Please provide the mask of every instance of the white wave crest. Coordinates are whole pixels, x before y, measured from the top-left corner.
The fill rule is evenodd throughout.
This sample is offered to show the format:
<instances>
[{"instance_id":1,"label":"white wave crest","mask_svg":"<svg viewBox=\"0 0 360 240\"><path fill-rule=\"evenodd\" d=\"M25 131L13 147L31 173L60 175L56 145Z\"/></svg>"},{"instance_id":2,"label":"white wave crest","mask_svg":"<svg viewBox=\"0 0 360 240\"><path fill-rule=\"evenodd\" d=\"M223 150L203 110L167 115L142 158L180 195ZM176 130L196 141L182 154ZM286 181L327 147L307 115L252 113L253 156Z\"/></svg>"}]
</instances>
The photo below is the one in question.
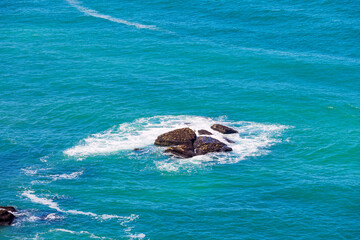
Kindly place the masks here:
<instances>
[{"instance_id":1,"label":"white wave crest","mask_svg":"<svg viewBox=\"0 0 360 240\"><path fill-rule=\"evenodd\" d=\"M82 12L87 15L94 17L104 19L113 22L123 24L130 26L133 26L140 29L158 30L158 28L156 26L152 25L147 25L131 22L121 19L113 17L109 15L102 14L98 12L95 10L91 9L81 6L81 4L79 1L75 0L66 0L69 4L81 12Z\"/></svg>"}]
</instances>

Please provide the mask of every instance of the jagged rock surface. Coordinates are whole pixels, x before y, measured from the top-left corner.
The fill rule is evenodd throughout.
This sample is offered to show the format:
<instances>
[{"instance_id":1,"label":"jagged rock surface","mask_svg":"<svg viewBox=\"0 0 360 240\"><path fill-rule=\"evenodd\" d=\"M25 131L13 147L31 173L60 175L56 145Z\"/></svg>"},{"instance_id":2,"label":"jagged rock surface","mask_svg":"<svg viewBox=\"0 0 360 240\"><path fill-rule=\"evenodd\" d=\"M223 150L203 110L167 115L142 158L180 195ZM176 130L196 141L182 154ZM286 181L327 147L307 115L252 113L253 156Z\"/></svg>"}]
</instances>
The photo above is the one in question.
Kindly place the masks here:
<instances>
[{"instance_id":1,"label":"jagged rock surface","mask_svg":"<svg viewBox=\"0 0 360 240\"><path fill-rule=\"evenodd\" d=\"M201 135L214 135L212 133L206 130L202 129L200 130L198 130L198 134Z\"/></svg>"},{"instance_id":2,"label":"jagged rock surface","mask_svg":"<svg viewBox=\"0 0 360 240\"><path fill-rule=\"evenodd\" d=\"M195 140L196 139L196 135L194 131L189 128L183 128L181 129L177 129L163 134L157 137L155 141L155 145L164 146L169 146L185 144L186 145L192 144Z\"/></svg>"},{"instance_id":3,"label":"jagged rock surface","mask_svg":"<svg viewBox=\"0 0 360 240\"><path fill-rule=\"evenodd\" d=\"M229 147L224 143L216 139L209 137L203 136L201 136L197 138L194 143L194 150L196 155L203 155L212 152L225 152L232 151L232 148Z\"/></svg>"},{"instance_id":4,"label":"jagged rock surface","mask_svg":"<svg viewBox=\"0 0 360 240\"><path fill-rule=\"evenodd\" d=\"M12 212L16 212L16 209L13 207L6 207L0 206L0 225L3 226L7 226L11 225L11 224L15 218L15 217L12 213Z\"/></svg>"},{"instance_id":5,"label":"jagged rock surface","mask_svg":"<svg viewBox=\"0 0 360 240\"><path fill-rule=\"evenodd\" d=\"M192 144L185 144L181 145L170 147L165 150L165 153L171 153L171 154L185 158L190 158L194 156L195 156L195 154L194 149Z\"/></svg>"},{"instance_id":6,"label":"jagged rock surface","mask_svg":"<svg viewBox=\"0 0 360 240\"><path fill-rule=\"evenodd\" d=\"M0 206L0 210L6 210L12 212L17 212L17 211L14 207L10 206Z\"/></svg>"},{"instance_id":7,"label":"jagged rock surface","mask_svg":"<svg viewBox=\"0 0 360 240\"><path fill-rule=\"evenodd\" d=\"M216 131L220 132L224 134L228 134L237 133L239 132L229 127L219 124L215 124L211 126L211 130L212 129Z\"/></svg>"},{"instance_id":8,"label":"jagged rock surface","mask_svg":"<svg viewBox=\"0 0 360 240\"><path fill-rule=\"evenodd\" d=\"M229 143L236 143L234 141L228 138L224 137L225 140Z\"/></svg>"}]
</instances>

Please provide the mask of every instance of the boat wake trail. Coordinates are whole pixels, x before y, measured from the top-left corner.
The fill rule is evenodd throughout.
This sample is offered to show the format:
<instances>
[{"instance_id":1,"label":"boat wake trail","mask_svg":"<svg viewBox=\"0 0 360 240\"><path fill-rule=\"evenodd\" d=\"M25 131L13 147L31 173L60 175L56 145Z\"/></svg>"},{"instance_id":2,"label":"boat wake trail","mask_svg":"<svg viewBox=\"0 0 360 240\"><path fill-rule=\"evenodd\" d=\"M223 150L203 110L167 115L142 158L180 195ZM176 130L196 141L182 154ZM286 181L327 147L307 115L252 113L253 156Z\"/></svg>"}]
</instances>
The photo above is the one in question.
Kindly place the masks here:
<instances>
[{"instance_id":1,"label":"boat wake trail","mask_svg":"<svg viewBox=\"0 0 360 240\"><path fill-rule=\"evenodd\" d=\"M102 14L95 10L91 9L81 6L81 4L79 1L75 0L66 0L71 6L75 8L81 12L85 14L93 17L100 18L113 22L135 27L139 29L159 30L156 26L152 25L147 25L131 22L121 19L113 17L109 15Z\"/></svg>"}]
</instances>

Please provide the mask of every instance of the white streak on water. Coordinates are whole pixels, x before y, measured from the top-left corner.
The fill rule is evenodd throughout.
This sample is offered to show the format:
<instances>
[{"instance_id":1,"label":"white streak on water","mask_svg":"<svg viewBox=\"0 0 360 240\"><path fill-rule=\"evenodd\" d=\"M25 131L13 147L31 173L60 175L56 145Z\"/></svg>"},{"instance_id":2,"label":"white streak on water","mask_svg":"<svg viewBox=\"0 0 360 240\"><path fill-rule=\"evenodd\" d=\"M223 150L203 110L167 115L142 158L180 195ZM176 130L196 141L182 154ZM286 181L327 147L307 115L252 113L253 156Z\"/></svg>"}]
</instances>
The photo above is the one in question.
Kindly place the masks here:
<instances>
[{"instance_id":1,"label":"white streak on water","mask_svg":"<svg viewBox=\"0 0 360 240\"><path fill-rule=\"evenodd\" d=\"M21 169L27 176L34 175L38 174L38 171L45 171L50 169L48 168L44 168L32 169L35 167L26 167L28 168L23 168Z\"/></svg>"},{"instance_id":2,"label":"white streak on water","mask_svg":"<svg viewBox=\"0 0 360 240\"><path fill-rule=\"evenodd\" d=\"M64 217L56 215L55 213L50 213L52 214L48 214L44 219L44 220L51 221L63 219Z\"/></svg>"},{"instance_id":3,"label":"white streak on water","mask_svg":"<svg viewBox=\"0 0 360 240\"><path fill-rule=\"evenodd\" d=\"M122 216L105 214L99 215L91 212L87 212L76 210L65 210L61 209L57 203L50 199L44 198L39 197L35 195L33 190L27 190L22 193L22 196L29 198L32 202L44 205L56 210L60 212L77 215L84 215L89 216L102 221L112 219L116 219L120 220L120 225L125 228L125 232L129 237L131 239L143 239L146 235L142 233L132 233L133 227L128 226L129 223L136 220L140 217L134 213L129 216ZM110 239L105 237L100 237L86 231L82 231L76 232L71 230L63 229L54 229L53 231L60 231L69 233L77 235L89 235L90 238L105 239ZM53 213L46 216L45 220L56 220L62 218ZM29 221L35 221L40 219L40 218L33 216L33 218L27 220Z\"/></svg>"},{"instance_id":4,"label":"white streak on water","mask_svg":"<svg viewBox=\"0 0 360 240\"><path fill-rule=\"evenodd\" d=\"M80 231L78 232L66 229L53 229L49 231L52 232L64 232L69 233L75 235L87 235L91 238L96 239L111 239L109 238L96 236L96 235L87 231Z\"/></svg>"},{"instance_id":5,"label":"white streak on water","mask_svg":"<svg viewBox=\"0 0 360 240\"><path fill-rule=\"evenodd\" d=\"M304 52L297 52L285 51L270 49L259 48L241 47L235 47L240 50L251 52L262 55L275 56L280 57L291 58L299 60L309 60L312 62L326 62L333 61L340 62L343 64L356 64L356 65L360 64L359 60L360 59L343 56L331 55L318 53Z\"/></svg>"},{"instance_id":6,"label":"white streak on water","mask_svg":"<svg viewBox=\"0 0 360 240\"><path fill-rule=\"evenodd\" d=\"M104 220L107 219L108 219L106 214L105 217L105 219L102 218L102 215L98 215L94 213L75 210L65 210L61 209L57 203L50 199L45 198L41 198L35 195L33 190L27 190L23 192L22 195L30 199L32 202L37 203L48 206L48 207L56 210L60 212L72 214L77 215L85 215L90 216L95 218L99 218ZM115 217L117 218L122 219L125 217L117 216Z\"/></svg>"},{"instance_id":7,"label":"white streak on water","mask_svg":"<svg viewBox=\"0 0 360 240\"><path fill-rule=\"evenodd\" d=\"M147 25L131 22L121 19L113 17L109 15L102 14L98 12L95 10L91 9L81 6L81 4L79 1L75 0L66 0L69 4L81 12L85 14L90 16L107 20L113 22L123 24L130 26L133 26L140 29L159 30L156 26L152 25Z\"/></svg>"},{"instance_id":8,"label":"white streak on water","mask_svg":"<svg viewBox=\"0 0 360 240\"><path fill-rule=\"evenodd\" d=\"M30 199L32 202L37 203L48 206L48 207L56 210L60 212L65 212L59 208L58 204L50 199L42 198L36 196L32 190L27 190L22 193L22 196L24 196Z\"/></svg>"},{"instance_id":9,"label":"white streak on water","mask_svg":"<svg viewBox=\"0 0 360 240\"><path fill-rule=\"evenodd\" d=\"M56 210L59 212L71 214L76 215L84 215L88 216L104 221L104 220L115 219L121 220L121 225L125 227L127 226L127 223L131 222L137 219L138 219L138 215L132 214L129 216L122 216L105 214L99 215L91 212L87 212L76 210L64 210L59 207L58 203L54 202L53 200L36 196L33 190L27 190L22 193L22 196L29 198L33 203L36 203L44 205Z\"/></svg>"}]
</instances>

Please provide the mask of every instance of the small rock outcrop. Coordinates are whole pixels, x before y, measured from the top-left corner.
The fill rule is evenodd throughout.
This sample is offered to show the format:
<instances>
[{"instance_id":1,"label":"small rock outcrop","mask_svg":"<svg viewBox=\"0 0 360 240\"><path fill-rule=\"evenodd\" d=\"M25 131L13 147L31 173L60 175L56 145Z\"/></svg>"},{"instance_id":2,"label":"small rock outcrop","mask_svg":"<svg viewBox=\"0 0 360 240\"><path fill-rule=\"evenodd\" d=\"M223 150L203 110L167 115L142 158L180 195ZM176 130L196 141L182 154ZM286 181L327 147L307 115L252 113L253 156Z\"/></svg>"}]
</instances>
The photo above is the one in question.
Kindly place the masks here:
<instances>
[{"instance_id":1,"label":"small rock outcrop","mask_svg":"<svg viewBox=\"0 0 360 240\"><path fill-rule=\"evenodd\" d=\"M165 150L165 153L170 153L176 156L182 157L185 158L190 158L194 156L195 156L195 154L194 149L192 144L184 144L182 145L181 145L170 147Z\"/></svg>"},{"instance_id":2,"label":"small rock outcrop","mask_svg":"<svg viewBox=\"0 0 360 240\"><path fill-rule=\"evenodd\" d=\"M212 129L221 133L226 134L238 133L239 132L229 127L219 124L215 124L211 126L211 130Z\"/></svg>"},{"instance_id":3,"label":"small rock outcrop","mask_svg":"<svg viewBox=\"0 0 360 240\"><path fill-rule=\"evenodd\" d=\"M212 133L206 130L202 129L200 130L198 130L198 134L201 135L214 135Z\"/></svg>"},{"instance_id":4,"label":"small rock outcrop","mask_svg":"<svg viewBox=\"0 0 360 240\"><path fill-rule=\"evenodd\" d=\"M188 145L192 145L196 138L196 135L194 131L189 128L183 128L181 129L177 129L163 134L157 137L155 141L155 145L164 146L182 145L183 144Z\"/></svg>"},{"instance_id":5,"label":"small rock outcrop","mask_svg":"<svg viewBox=\"0 0 360 240\"><path fill-rule=\"evenodd\" d=\"M11 225L11 224L15 218L15 215L14 217L13 212L16 212L16 209L13 207L6 206L8 207L6 207L0 206L0 225L3 226L7 226Z\"/></svg>"},{"instance_id":6,"label":"small rock outcrop","mask_svg":"<svg viewBox=\"0 0 360 240\"><path fill-rule=\"evenodd\" d=\"M17 211L14 207L10 206L0 206L0 210L6 210L12 212L17 212Z\"/></svg>"},{"instance_id":7,"label":"small rock outcrop","mask_svg":"<svg viewBox=\"0 0 360 240\"><path fill-rule=\"evenodd\" d=\"M201 136L197 138L194 143L194 151L196 155L203 155L212 152L225 152L232 151L232 148L229 147L224 143L218 140L211 137Z\"/></svg>"},{"instance_id":8,"label":"small rock outcrop","mask_svg":"<svg viewBox=\"0 0 360 240\"><path fill-rule=\"evenodd\" d=\"M201 135L213 135L212 133L204 129L198 130L198 137L194 131L186 126L185 128L177 129L163 134L157 137L155 141L155 145L169 147L163 152L171 154L175 156L185 158L189 158L193 157L197 155L203 155L208 153L217 152L227 152L232 151L232 148L228 146L223 142L211 137ZM219 124L214 124L210 128L224 134L239 133L235 129ZM229 143L235 143L234 141L223 136L224 140ZM143 149L135 148L134 151L140 151Z\"/></svg>"}]
</instances>

